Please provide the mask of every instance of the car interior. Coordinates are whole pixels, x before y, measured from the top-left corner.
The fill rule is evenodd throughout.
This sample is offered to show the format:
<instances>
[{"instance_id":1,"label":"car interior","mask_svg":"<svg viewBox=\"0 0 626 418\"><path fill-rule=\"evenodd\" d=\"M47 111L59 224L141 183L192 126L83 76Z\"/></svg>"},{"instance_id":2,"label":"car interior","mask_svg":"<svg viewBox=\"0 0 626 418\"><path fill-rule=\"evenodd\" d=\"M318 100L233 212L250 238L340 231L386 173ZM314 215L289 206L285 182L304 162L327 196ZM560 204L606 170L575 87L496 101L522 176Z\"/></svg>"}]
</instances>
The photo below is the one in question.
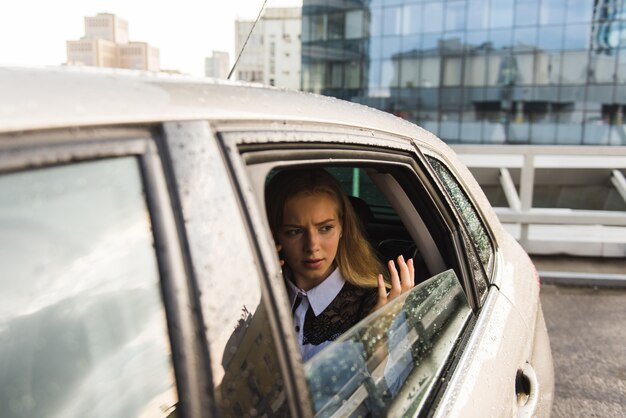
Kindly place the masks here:
<instances>
[{"instance_id":1,"label":"car interior","mask_svg":"<svg viewBox=\"0 0 626 418\"><path fill-rule=\"evenodd\" d=\"M444 224L436 215L432 200L425 192L409 184L409 176L404 169L398 168L367 166L327 166L323 167L337 179L348 196L359 219L365 235L384 265L389 260L403 255L405 259L413 258L416 268L416 284L455 266L450 260L449 235ZM405 192L406 187L411 189L416 193L412 196ZM274 174L270 172L268 179Z\"/></svg>"},{"instance_id":2,"label":"car interior","mask_svg":"<svg viewBox=\"0 0 626 418\"><path fill-rule=\"evenodd\" d=\"M380 312L368 316L344 334L326 349L305 363L305 373L317 415L322 416L377 416L393 410L404 416L417 403L426 402L427 394L437 372L432 365L445 362L462 327L462 322L470 313L457 270L459 264L453 251L452 233L433 197L411 170L404 166L374 164L370 165L328 165L322 166L341 184L359 218L364 232L383 265L402 254L406 259L413 258L416 272L414 291L408 292L399 304L385 306ZM416 393L409 393L407 387L420 388ZM361 370L355 376L349 370ZM275 173L276 169L269 173L268 179Z\"/></svg>"}]
</instances>

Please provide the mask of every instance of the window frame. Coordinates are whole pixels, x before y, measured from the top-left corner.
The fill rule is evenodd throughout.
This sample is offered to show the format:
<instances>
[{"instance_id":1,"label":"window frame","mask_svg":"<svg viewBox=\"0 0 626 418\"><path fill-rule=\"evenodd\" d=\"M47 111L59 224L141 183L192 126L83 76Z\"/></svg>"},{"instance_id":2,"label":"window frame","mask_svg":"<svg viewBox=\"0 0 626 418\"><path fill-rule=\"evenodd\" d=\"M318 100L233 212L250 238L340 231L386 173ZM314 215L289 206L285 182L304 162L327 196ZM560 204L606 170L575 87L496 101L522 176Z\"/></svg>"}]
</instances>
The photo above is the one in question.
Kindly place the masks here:
<instances>
[{"instance_id":1,"label":"window frame","mask_svg":"<svg viewBox=\"0 0 626 418\"><path fill-rule=\"evenodd\" d=\"M461 271L460 278L468 291L466 295L474 314L469 317L447 363L443 365L442 380L433 390L422 413L428 414L430 407L436 407L438 401L445 391L461 352L470 339L480 308L465 253L461 232L462 224L454 212L439 184L434 172L415 142L408 138L403 138L380 132L367 131L339 126L328 127L323 125L290 124L282 122L270 125L262 123L229 123L217 124L215 128L218 138L231 165L233 178L241 190L242 203L252 215L251 230L255 231L259 247L265 248L260 260L270 268L278 265L273 241L264 213L259 213L264 206L259 204L259 197L256 193L265 178L249 176L248 166L256 164L268 164L266 174L273 168L305 164L330 165L369 165L378 166L397 164L408 166L415 181L419 182L432 199L450 234L449 239L455 250L455 257ZM287 329L283 336L291 354L298 361L292 361L298 392L308 394L309 389L302 373L303 367L298 350L292 347L296 343L291 324L292 320L284 289L271 288L271 292L279 291L274 301L278 315L277 320L283 322L282 327ZM314 410L309 406L305 412L307 416ZM406 183L401 183L405 191ZM277 274L281 280L279 268Z\"/></svg>"},{"instance_id":2,"label":"window frame","mask_svg":"<svg viewBox=\"0 0 626 418\"><path fill-rule=\"evenodd\" d=\"M478 248L460 211L453 202L443 182L432 165L428 161L428 166L433 172L437 182L441 190L466 233L472 244L473 250L480 261L480 264L487 282L488 289L481 303L484 303L486 296L489 292L489 288L494 282L495 275L497 270L497 260L498 246L493 232L483 213L480 205L478 205L472 195L467 191L468 187L452 164L451 164L441 155L431 150L427 150L424 154L427 162L429 158L434 159L446 169L453 178L459 188L466 198L476 214L477 218L486 234L491 245L490 260L490 264L486 267L480 259ZM490 265L490 269L486 268Z\"/></svg>"},{"instance_id":3,"label":"window frame","mask_svg":"<svg viewBox=\"0 0 626 418\"><path fill-rule=\"evenodd\" d=\"M0 174L32 170L77 163L125 157L133 157L137 159L143 191L154 242L154 250L159 276L159 291L166 320L168 343L171 349L171 359L178 399L177 410L180 416L187 418L200 418L213 402L206 395L206 374L196 372L203 362L203 351L196 336L197 320L192 309L191 293L174 213L158 148L159 137L150 126L120 128L112 127L77 128L55 129L30 132L0 134Z\"/></svg>"},{"instance_id":4,"label":"window frame","mask_svg":"<svg viewBox=\"0 0 626 418\"><path fill-rule=\"evenodd\" d=\"M458 218L450 213L449 203L440 195L441 191L436 187L432 187L431 173L425 174L431 166L425 166L426 170L422 169L414 155L403 153L394 153L389 150L376 149L374 150L361 147L333 147L328 144L321 144L317 147L311 143L306 150L292 150L277 149L273 151L264 150L262 145L258 151L246 144L243 160L246 165L268 164L264 170L267 174L271 168L280 168L298 165L322 165L370 166L379 168L383 166L394 167L405 170L416 178L411 180L419 181L429 195L433 198L433 202L446 226L448 232L452 237L451 242L455 251L454 255L458 265L457 273L464 287L468 292L468 299L474 313L479 309L477 302L473 281L469 279L470 275L467 265L460 229L462 227ZM407 186L406 181L401 182L394 176L396 180L406 193ZM254 199L259 207L264 208L264 204L259 203L258 196ZM253 189L260 190L260 185L254 184ZM262 181L261 176L255 176L257 182Z\"/></svg>"}]
</instances>

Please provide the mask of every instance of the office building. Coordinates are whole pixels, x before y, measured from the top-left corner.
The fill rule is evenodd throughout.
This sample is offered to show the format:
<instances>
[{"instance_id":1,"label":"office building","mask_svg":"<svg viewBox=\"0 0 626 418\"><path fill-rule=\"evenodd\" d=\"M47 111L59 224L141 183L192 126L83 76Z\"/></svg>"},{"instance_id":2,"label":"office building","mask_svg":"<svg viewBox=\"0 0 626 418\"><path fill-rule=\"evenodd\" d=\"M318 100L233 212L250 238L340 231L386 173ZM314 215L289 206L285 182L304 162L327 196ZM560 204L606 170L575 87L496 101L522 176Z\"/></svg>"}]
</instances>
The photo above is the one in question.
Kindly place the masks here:
<instances>
[{"instance_id":1,"label":"office building","mask_svg":"<svg viewBox=\"0 0 626 418\"><path fill-rule=\"evenodd\" d=\"M451 143L564 144L599 144L626 145L625 115L626 109L626 10L619 0L372 0L366 1L304 0L302 30L302 89L366 104L392 113L421 125Z\"/></svg>"},{"instance_id":2,"label":"office building","mask_svg":"<svg viewBox=\"0 0 626 418\"><path fill-rule=\"evenodd\" d=\"M214 78L225 79L227 78L230 70L230 64L229 55L227 52L219 51L212 51L212 55L205 58L205 76Z\"/></svg>"},{"instance_id":3,"label":"office building","mask_svg":"<svg viewBox=\"0 0 626 418\"><path fill-rule=\"evenodd\" d=\"M301 26L301 8L268 8L263 15L252 32L241 58L237 65L236 72L237 79L265 84L296 89L300 88L300 76L301 54L300 44ZM241 50L249 35L254 22L239 20L235 22L236 54Z\"/></svg>"},{"instance_id":4,"label":"office building","mask_svg":"<svg viewBox=\"0 0 626 418\"><path fill-rule=\"evenodd\" d=\"M79 40L66 40L67 60L68 65L81 65L99 67L121 68L154 71L160 71L160 54L159 49L144 42L133 42L129 41L127 21L112 14L106 13L98 13L97 16L84 17L85 35Z\"/></svg>"}]
</instances>

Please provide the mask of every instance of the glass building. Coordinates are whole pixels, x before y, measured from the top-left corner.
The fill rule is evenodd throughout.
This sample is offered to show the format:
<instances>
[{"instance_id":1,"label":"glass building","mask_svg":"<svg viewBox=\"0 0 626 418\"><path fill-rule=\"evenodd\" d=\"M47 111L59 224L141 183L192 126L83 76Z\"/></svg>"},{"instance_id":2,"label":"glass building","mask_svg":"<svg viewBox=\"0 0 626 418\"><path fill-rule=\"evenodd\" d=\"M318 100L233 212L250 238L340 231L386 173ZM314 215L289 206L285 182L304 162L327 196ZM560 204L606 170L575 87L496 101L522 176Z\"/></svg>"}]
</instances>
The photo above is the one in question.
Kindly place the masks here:
<instances>
[{"instance_id":1,"label":"glass building","mask_svg":"<svg viewBox=\"0 0 626 418\"><path fill-rule=\"evenodd\" d=\"M626 111L626 0L304 0L302 32L302 89L361 103L387 111L414 122L435 133L449 143L596 144L626 145L625 115Z\"/></svg>"}]
</instances>

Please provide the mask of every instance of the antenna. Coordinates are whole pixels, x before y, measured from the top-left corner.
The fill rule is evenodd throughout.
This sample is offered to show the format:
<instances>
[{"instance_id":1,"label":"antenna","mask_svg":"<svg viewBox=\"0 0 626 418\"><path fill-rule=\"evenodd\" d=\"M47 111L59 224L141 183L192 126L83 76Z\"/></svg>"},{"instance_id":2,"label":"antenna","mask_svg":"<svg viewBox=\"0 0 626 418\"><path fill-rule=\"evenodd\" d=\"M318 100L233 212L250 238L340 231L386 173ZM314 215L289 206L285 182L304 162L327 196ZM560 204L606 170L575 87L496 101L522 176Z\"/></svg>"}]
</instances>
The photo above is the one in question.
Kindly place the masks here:
<instances>
[{"instance_id":1,"label":"antenna","mask_svg":"<svg viewBox=\"0 0 626 418\"><path fill-rule=\"evenodd\" d=\"M254 29L261 16L267 2L267 0L264 0L263 4L260 10L256 19L253 24L241 49L231 69L227 78L228 79L230 79L240 59Z\"/></svg>"}]
</instances>

